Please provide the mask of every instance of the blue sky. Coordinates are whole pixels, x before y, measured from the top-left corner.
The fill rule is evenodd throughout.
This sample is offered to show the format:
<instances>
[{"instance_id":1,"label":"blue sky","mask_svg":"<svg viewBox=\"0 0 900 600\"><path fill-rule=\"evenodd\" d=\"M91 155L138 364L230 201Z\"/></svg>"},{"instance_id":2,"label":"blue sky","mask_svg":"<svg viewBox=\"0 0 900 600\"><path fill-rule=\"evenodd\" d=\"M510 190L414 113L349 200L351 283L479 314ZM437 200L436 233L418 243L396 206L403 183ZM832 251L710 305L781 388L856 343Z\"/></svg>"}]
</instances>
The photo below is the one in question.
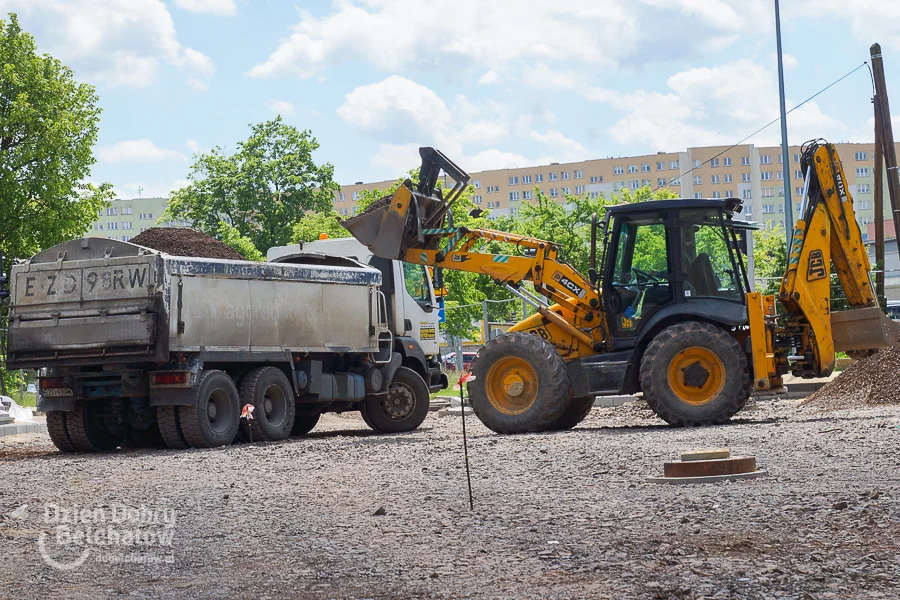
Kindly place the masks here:
<instances>
[{"instance_id":1,"label":"blue sky","mask_svg":"<svg viewBox=\"0 0 900 600\"><path fill-rule=\"evenodd\" d=\"M394 178L417 164L417 146L434 144L469 171L734 143L778 115L773 0L522 0L506 3L466 0L347 0L293 3L269 0L0 0L0 13L17 12L23 27L34 34L40 47L73 67L77 78L96 85L104 113L91 181L112 181L121 197L164 195L185 182L193 154L217 145L229 148L248 135L248 124L282 115L291 125L310 129L321 144L316 160L334 164L340 184ZM900 104L900 3L877 0L782 0L787 100L790 108L868 59L871 42L882 43L896 113ZM865 67L788 118L791 143L821 136L833 141L871 141L871 84ZM750 141L760 144L778 144L778 124Z\"/></svg>"}]
</instances>

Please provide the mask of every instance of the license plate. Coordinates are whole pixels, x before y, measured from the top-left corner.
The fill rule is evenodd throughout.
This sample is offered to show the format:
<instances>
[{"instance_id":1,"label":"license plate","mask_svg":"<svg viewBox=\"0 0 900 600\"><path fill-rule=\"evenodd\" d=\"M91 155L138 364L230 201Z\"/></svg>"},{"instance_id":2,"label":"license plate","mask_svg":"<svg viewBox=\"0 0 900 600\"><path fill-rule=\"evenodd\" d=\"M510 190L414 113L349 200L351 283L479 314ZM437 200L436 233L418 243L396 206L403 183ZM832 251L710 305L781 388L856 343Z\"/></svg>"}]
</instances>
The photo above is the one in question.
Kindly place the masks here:
<instances>
[{"instance_id":1,"label":"license plate","mask_svg":"<svg viewBox=\"0 0 900 600\"><path fill-rule=\"evenodd\" d=\"M73 396L73 392L71 388L50 388L41 390L42 397L58 397Z\"/></svg>"}]
</instances>

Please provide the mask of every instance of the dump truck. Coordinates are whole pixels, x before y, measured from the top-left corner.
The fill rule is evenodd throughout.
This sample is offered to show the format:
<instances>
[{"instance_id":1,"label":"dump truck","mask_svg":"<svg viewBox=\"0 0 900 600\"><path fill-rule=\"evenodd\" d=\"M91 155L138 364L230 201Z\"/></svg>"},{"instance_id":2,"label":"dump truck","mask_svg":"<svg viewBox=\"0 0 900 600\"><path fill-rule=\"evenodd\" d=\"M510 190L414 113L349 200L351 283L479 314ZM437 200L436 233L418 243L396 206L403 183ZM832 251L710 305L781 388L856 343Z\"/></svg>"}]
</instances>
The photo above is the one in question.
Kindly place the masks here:
<instances>
[{"instance_id":1,"label":"dump truck","mask_svg":"<svg viewBox=\"0 0 900 600\"><path fill-rule=\"evenodd\" d=\"M347 257L297 251L277 262L256 262L173 256L131 243L99 238L82 238L59 244L13 266L11 270L7 368L39 369L39 409L46 412L49 434L60 451L108 451L122 444L176 448L221 446L237 440L278 440L310 432L324 412L359 411L367 424L378 432L393 433L416 429L428 413L430 393L448 385L437 360L437 329L404 327L411 321L426 321L418 312L410 316L404 303L390 307L387 297L400 295L378 269ZM435 301L429 279L420 282L423 303ZM419 342L424 332L427 351Z\"/></svg>"},{"instance_id":2,"label":"dump truck","mask_svg":"<svg viewBox=\"0 0 900 600\"><path fill-rule=\"evenodd\" d=\"M787 264L777 297L752 290L738 237L747 234L748 223L734 217L743 210L741 199L674 199L607 206L605 220L592 219L589 270L582 274L560 256L560 247L553 242L496 230L453 227L450 210L468 184L468 174L432 147L419 149L422 161L418 182L405 181L392 195L342 224L377 256L428 266L481 273L534 307L536 313L484 345L471 364L475 379L468 384L473 411L486 426L499 434L568 429L585 419L596 395L641 393L657 415L674 427L724 423L742 409L752 391L779 387L784 374L807 378L827 376L833 371L836 351L864 354L897 343L899 328L878 307L869 274L870 266L838 153L833 145L817 139L804 145L800 166L806 176L799 217L793 229ZM831 312L832 274L836 278L851 310ZM505 245L501 253L480 250L488 243ZM446 179L454 184L442 190L437 184Z\"/></svg>"}]
</instances>

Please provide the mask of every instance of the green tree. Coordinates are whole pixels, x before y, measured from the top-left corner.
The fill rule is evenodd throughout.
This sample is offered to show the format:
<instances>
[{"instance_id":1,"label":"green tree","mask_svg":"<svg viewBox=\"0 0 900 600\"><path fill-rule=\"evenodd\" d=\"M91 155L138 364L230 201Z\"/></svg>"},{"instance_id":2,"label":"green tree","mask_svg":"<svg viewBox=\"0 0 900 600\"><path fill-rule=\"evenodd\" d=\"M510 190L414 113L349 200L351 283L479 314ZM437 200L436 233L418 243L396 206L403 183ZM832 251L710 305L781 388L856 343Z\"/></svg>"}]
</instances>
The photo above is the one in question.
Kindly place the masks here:
<instances>
[{"instance_id":1,"label":"green tree","mask_svg":"<svg viewBox=\"0 0 900 600\"><path fill-rule=\"evenodd\" d=\"M786 268L787 262L785 231L781 224L776 224L772 227L753 231L754 278L761 283L756 287L757 291L767 294L776 294L780 286L780 282Z\"/></svg>"},{"instance_id":2,"label":"green tree","mask_svg":"<svg viewBox=\"0 0 900 600\"><path fill-rule=\"evenodd\" d=\"M188 176L189 185L174 193L162 220L182 220L210 235L215 235L222 221L236 228L242 236L249 238L260 252L265 253L270 247L289 243L293 235L293 226L309 211L325 211L330 209L334 194L340 188L333 180L333 166L328 163L316 165L311 154L320 146L309 130L302 131L284 123L280 116L273 120L251 126L251 137L237 145L237 150L230 154L218 147L197 157Z\"/></svg>"},{"instance_id":3,"label":"green tree","mask_svg":"<svg viewBox=\"0 0 900 600\"><path fill-rule=\"evenodd\" d=\"M337 213L332 207L330 210L320 211L312 211L307 213L294 224L292 233L291 242L296 243L315 241L319 239L321 233L327 234L329 238L344 238L352 235L339 222Z\"/></svg>"},{"instance_id":4,"label":"green tree","mask_svg":"<svg viewBox=\"0 0 900 600\"><path fill-rule=\"evenodd\" d=\"M239 231L234 227L224 222L220 222L219 227L217 231L216 238L236 251L248 260L261 262L265 260L265 255L258 250L250 239L241 235Z\"/></svg>"},{"instance_id":5,"label":"green tree","mask_svg":"<svg viewBox=\"0 0 900 600\"><path fill-rule=\"evenodd\" d=\"M33 37L21 29L15 14L10 14L7 22L0 21L0 252L8 258L0 270L8 271L12 257L25 258L42 249L83 234L112 196L111 184L93 185L85 183L94 162L92 148L97 139L100 110L94 87L75 81L71 70L49 55L39 55ZM15 376L0 368L0 393ZM4 317L0 315L0 331L5 330ZM4 345L0 342L0 355L5 355Z\"/></svg>"}]
</instances>

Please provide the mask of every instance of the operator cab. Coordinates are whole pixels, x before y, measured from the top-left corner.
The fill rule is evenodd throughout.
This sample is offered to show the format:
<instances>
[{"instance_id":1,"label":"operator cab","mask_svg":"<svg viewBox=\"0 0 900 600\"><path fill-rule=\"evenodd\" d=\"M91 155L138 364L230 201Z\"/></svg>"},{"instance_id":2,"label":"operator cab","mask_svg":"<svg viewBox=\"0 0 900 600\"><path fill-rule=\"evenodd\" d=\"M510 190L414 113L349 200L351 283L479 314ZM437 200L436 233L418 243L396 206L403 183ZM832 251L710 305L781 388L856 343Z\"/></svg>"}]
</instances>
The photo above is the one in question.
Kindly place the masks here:
<instances>
[{"instance_id":1,"label":"operator cab","mask_svg":"<svg viewBox=\"0 0 900 600\"><path fill-rule=\"evenodd\" d=\"M604 304L616 347L629 347L655 323L661 324L668 316L692 314L724 314L736 325L746 323L745 293L750 289L732 217L742 207L739 199L682 199L618 205L607 208L605 266L601 282Z\"/></svg>"}]
</instances>

